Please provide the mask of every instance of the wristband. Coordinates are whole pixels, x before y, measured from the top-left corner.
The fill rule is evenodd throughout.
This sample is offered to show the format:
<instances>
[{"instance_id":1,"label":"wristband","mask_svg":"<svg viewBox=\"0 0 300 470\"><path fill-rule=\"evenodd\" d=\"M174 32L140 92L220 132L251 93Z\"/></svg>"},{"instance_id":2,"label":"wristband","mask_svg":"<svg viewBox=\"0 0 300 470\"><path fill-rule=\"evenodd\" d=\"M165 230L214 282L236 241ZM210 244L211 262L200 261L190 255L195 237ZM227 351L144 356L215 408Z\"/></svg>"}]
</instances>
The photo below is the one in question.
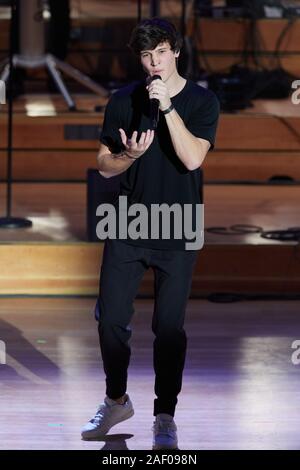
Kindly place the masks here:
<instances>
[{"instance_id":1,"label":"wristband","mask_svg":"<svg viewBox=\"0 0 300 470\"><path fill-rule=\"evenodd\" d=\"M170 112L174 109L175 109L173 104L171 104L171 106L165 110L162 110L162 112L164 115L169 113Z\"/></svg>"},{"instance_id":2,"label":"wristband","mask_svg":"<svg viewBox=\"0 0 300 470\"><path fill-rule=\"evenodd\" d=\"M129 155L128 155L126 151L124 151L123 154L125 154L128 158L133 159L135 160L139 158L140 157L133 157Z\"/></svg>"}]
</instances>

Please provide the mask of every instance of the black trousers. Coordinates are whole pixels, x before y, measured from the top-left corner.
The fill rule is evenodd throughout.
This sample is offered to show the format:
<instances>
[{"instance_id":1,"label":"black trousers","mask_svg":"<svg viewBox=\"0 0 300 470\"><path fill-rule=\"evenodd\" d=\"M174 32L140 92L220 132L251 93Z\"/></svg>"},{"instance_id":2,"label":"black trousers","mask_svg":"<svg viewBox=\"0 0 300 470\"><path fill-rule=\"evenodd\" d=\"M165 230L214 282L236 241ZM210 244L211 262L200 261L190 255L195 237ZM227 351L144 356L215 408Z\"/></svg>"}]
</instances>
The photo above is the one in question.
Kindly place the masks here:
<instances>
[{"instance_id":1,"label":"black trousers","mask_svg":"<svg viewBox=\"0 0 300 470\"><path fill-rule=\"evenodd\" d=\"M167 413L174 416L178 393L181 391L183 370L185 361L187 341L184 325L185 311L190 292L193 269L197 258L198 251L161 250L151 249L133 246L118 240L108 239L105 242L101 272L99 294L95 312L98 323L100 346L106 380L106 393L109 398L116 399L124 395L127 388L127 371L129 364L131 352L129 342L131 335L130 322L134 313L133 303L144 273L149 267L153 268L155 277L154 294L155 298L152 322L152 330L155 336L153 348L153 362L155 374L155 384L154 417L159 413Z\"/></svg>"}]
</instances>

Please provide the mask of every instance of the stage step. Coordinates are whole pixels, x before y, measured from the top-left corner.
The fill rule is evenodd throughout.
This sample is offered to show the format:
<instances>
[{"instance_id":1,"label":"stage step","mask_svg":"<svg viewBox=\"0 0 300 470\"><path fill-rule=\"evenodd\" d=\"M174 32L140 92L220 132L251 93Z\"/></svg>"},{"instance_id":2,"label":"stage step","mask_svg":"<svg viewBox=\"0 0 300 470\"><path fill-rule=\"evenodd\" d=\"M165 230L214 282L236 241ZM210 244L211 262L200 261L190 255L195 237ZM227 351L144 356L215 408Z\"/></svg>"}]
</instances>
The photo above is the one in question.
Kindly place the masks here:
<instances>
[{"instance_id":1,"label":"stage step","mask_svg":"<svg viewBox=\"0 0 300 470\"><path fill-rule=\"evenodd\" d=\"M1 271L0 276L0 295L92 295L97 294L103 247L102 243L37 243L28 243L0 244ZM199 296L217 292L230 293L260 293L295 294L300 292L300 263L295 253L297 249L296 245L273 244L269 245L262 244L257 246L234 244L206 244L199 254L193 277L191 296ZM145 273L138 295L153 296L153 273L151 269Z\"/></svg>"},{"instance_id":2,"label":"stage step","mask_svg":"<svg viewBox=\"0 0 300 470\"><path fill-rule=\"evenodd\" d=\"M15 180L24 181L85 181L87 168L95 167L97 150L99 146L98 138L103 120L103 112L93 112L94 105L105 106L106 99L80 95L75 98L79 112L64 112L65 105L61 97L45 95L29 95L16 100L15 107L13 137L13 176ZM253 108L233 114L221 112L215 151L208 154L203 166L206 180L213 181L266 181L275 176L286 176L295 180L300 180L300 108L288 99L279 101L269 100L256 100ZM0 114L0 179L4 180L6 176L6 166L7 122L6 109L3 105Z\"/></svg>"},{"instance_id":3,"label":"stage step","mask_svg":"<svg viewBox=\"0 0 300 470\"><path fill-rule=\"evenodd\" d=\"M288 151L299 151L300 145L300 117L299 108L293 106L294 115L286 116L275 116L267 113L241 112L235 114L221 113L218 131L217 150L265 151L275 150ZM93 112L87 113L66 113L53 116L41 116L33 117L21 114L14 114L14 124L13 145L15 149L31 150L36 149L51 149L55 150L68 149L97 149L97 139L103 120L103 114ZM7 117L3 111L0 115L1 149L5 146L5 138L7 130Z\"/></svg>"},{"instance_id":4,"label":"stage step","mask_svg":"<svg viewBox=\"0 0 300 470\"><path fill-rule=\"evenodd\" d=\"M262 151L216 150L208 154L202 167L205 181L214 182L220 181L225 182L265 182L277 177L300 181L300 151ZM59 181L82 182L86 180L88 168L96 168L96 162L97 148L92 149L73 150L40 150L36 149L28 150L15 150L13 156L13 177L15 181L47 181L52 182ZM0 151L0 179L5 181L6 171L6 161L7 155L6 151Z\"/></svg>"},{"instance_id":5,"label":"stage step","mask_svg":"<svg viewBox=\"0 0 300 470\"><path fill-rule=\"evenodd\" d=\"M16 183L13 188L13 201L12 212L14 216L27 217L34 222L31 229L12 230L2 229L0 233L0 294L4 295L25 294L39 295L97 294L99 271L104 243L86 243L86 185L78 183L42 184ZM192 286L192 296L216 292L283 293L287 294L300 292L300 261L297 242L284 242L267 240L258 233L229 235L225 233L221 235L205 231L205 244L199 255ZM211 184L204 187L205 216L205 228L224 227L228 229L235 224L248 224L260 227L264 230L280 230L299 225L299 213L300 185L215 185ZM153 275L150 270L145 276L140 289L140 295L152 295ZM5 187L1 183L0 188L1 213L5 213Z\"/></svg>"}]
</instances>

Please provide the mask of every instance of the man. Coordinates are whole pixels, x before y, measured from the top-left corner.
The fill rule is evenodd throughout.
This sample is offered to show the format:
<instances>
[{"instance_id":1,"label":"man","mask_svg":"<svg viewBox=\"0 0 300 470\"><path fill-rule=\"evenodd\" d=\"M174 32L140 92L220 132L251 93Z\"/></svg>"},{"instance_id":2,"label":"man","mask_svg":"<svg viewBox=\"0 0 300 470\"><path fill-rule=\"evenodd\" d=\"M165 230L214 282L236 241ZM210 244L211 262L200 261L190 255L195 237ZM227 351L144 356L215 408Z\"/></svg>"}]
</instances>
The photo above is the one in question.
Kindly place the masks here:
<instances>
[{"instance_id":1,"label":"man","mask_svg":"<svg viewBox=\"0 0 300 470\"><path fill-rule=\"evenodd\" d=\"M114 94L107 105L101 137L101 145L98 157L98 165L101 175L108 178L121 173L120 195L127 197L129 207L138 202L149 209L155 204L189 204L195 209L200 202L200 167L209 149L213 148L219 112L219 104L213 93L180 76L176 68L182 41L174 26L166 20L156 18L145 20L134 29L129 46L139 57L147 79L124 88ZM159 237L122 237L106 240L101 270L100 289L96 310L101 351L106 379L106 397L94 417L82 430L82 438L91 439L105 435L112 426L132 416L134 412L127 390L127 372L130 356L130 348L128 344L131 334L128 326L134 312L133 302L145 270L152 266L155 276L155 300L152 328L155 336L154 349L155 393L154 408L153 449L170 449L178 446L174 417L177 397L181 390L187 340L183 326L186 306L189 296L193 270L199 249L186 250L185 237L163 237L160 231ZM159 101L159 122L156 130L152 129L153 114L149 101L155 98ZM170 222L172 234L175 225ZM161 76L152 80L155 74Z\"/></svg>"}]
</instances>

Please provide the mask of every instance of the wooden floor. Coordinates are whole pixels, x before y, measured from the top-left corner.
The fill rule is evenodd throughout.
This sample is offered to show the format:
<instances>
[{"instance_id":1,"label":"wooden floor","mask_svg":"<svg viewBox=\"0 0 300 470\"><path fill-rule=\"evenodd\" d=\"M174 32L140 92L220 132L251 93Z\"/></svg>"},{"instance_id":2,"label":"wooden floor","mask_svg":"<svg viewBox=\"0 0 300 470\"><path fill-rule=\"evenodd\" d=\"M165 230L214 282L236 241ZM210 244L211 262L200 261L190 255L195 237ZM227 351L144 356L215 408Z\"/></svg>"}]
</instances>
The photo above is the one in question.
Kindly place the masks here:
<instances>
[{"instance_id":1,"label":"wooden floor","mask_svg":"<svg viewBox=\"0 0 300 470\"><path fill-rule=\"evenodd\" d=\"M153 389L151 316L153 307L152 300L136 300L133 324L132 351L128 388L135 408L134 417L112 429L104 440L93 442L81 441L80 428L93 415L104 394L104 377L100 361L96 323L93 318L94 298L81 299L53 298L2 298L0 305L0 339L6 343L7 363L0 366L1 387L0 404L0 449L151 449L151 440ZM299 449L300 389L300 367L291 362L291 343L300 338L300 302L244 302L229 304L217 304L191 299L187 307L186 328L189 339L184 380L175 418L178 426L179 449L285 449Z\"/></svg>"}]
</instances>

